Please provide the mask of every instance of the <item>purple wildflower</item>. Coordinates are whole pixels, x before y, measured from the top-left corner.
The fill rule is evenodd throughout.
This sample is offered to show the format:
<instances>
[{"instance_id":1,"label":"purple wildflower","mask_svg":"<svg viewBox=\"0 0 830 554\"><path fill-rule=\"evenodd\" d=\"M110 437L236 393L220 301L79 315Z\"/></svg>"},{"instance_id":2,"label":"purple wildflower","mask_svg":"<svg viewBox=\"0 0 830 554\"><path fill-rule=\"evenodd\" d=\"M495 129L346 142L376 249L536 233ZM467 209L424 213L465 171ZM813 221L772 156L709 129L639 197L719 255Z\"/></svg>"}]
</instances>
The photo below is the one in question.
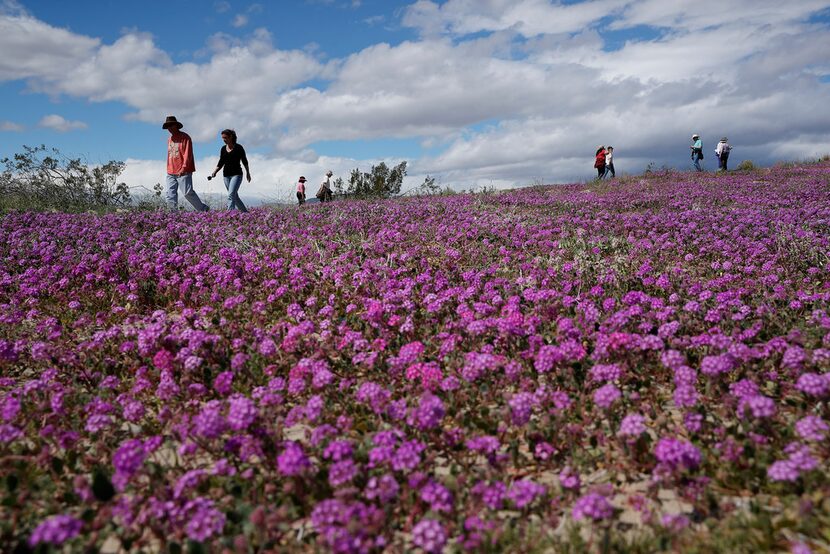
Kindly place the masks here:
<instances>
[{"instance_id":1,"label":"purple wildflower","mask_svg":"<svg viewBox=\"0 0 830 554\"><path fill-rule=\"evenodd\" d=\"M46 543L58 546L75 537L79 534L83 526L83 522L69 515L62 514L53 516L43 521L35 528L30 537L28 542L31 547Z\"/></svg>"},{"instance_id":2,"label":"purple wildflower","mask_svg":"<svg viewBox=\"0 0 830 554\"><path fill-rule=\"evenodd\" d=\"M535 402L535 398L532 394L524 392L515 394L510 400L509 403L511 409L513 425L522 426L529 422Z\"/></svg>"},{"instance_id":3,"label":"purple wildflower","mask_svg":"<svg viewBox=\"0 0 830 554\"><path fill-rule=\"evenodd\" d=\"M681 439L669 438L661 438L655 447L654 454L658 461L663 465L672 470L685 469L694 469L698 467L702 458L699 450L690 443Z\"/></svg>"},{"instance_id":4,"label":"purple wildflower","mask_svg":"<svg viewBox=\"0 0 830 554\"><path fill-rule=\"evenodd\" d=\"M312 465L306 456L302 448L297 442L290 441L285 444L283 452L277 458L278 469L283 476L295 476L300 474Z\"/></svg>"},{"instance_id":5,"label":"purple wildflower","mask_svg":"<svg viewBox=\"0 0 830 554\"><path fill-rule=\"evenodd\" d=\"M593 396L593 400L596 405L603 409L607 409L622 396L621 392L618 387L611 383L608 383L596 390Z\"/></svg>"},{"instance_id":6,"label":"purple wildflower","mask_svg":"<svg viewBox=\"0 0 830 554\"><path fill-rule=\"evenodd\" d=\"M817 416L806 416L798 421L795 425L796 432L805 440L814 441L823 441L830 427L824 420Z\"/></svg>"},{"instance_id":7,"label":"purple wildflower","mask_svg":"<svg viewBox=\"0 0 830 554\"><path fill-rule=\"evenodd\" d=\"M256 406L253 401L241 394L235 394L228 400L229 408L227 418L227 422L231 429L238 431L246 430L254 421L258 414Z\"/></svg>"},{"instance_id":8,"label":"purple wildflower","mask_svg":"<svg viewBox=\"0 0 830 554\"><path fill-rule=\"evenodd\" d=\"M441 552L447 540L446 532L439 522L431 519L423 519L413 527L412 534L412 539L414 544L430 554Z\"/></svg>"},{"instance_id":9,"label":"purple wildflower","mask_svg":"<svg viewBox=\"0 0 830 554\"><path fill-rule=\"evenodd\" d=\"M450 491L442 485L432 480L420 490L420 499L429 504L431 510L438 512L448 512L452 510L453 506L453 497Z\"/></svg>"},{"instance_id":10,"label":"purple wildflower","mask_svg":"<svg viewBox=\"0 0 830 554\"><path fill-rule=\"evenodd\" d=\"M637 437L646 431L645 419L642 415L635 413L626 415L622 420L618 434L621 436L628 436Z\"/></svg>"},{"instance_id":11,"label":"purple wildflower","mask_svg":"<svg viewBox=\"0 0 830 554\"><path fill-rule=\"evenodd\" d=\"M822 375L811 373L805 373L800 376L796 384L796 388L800 391L812 396L819 397L825 396L830 388L830 384L826 378Z\"/></svg>"},{"instance_id":12,"label":"purple wildflower","mask_svg":"<svg viewBox=\"0 0 830 554\"><path fill-rule=\"evenodd\" d=\"M532 503L537 498L544 495L546 491L545 487L528 479L524 479L513 483L508 492L507 497L512 500L515 506L520 509L525 507Z\"/></svg>"},{"instance_id":13,"label":"purple wildflower","mask_svg":"<svg viewBox=\"0 0 830 554\"><path fill-rule=\"evenodd\" d=\"M604 496L596 493L589 493L579 498L574 505L572 512L573 520L591 519L589 520L599 521L610 518L613 514L613 507Z\"/></svg>"},{"instance_id":14,"label":"purple wildflower","mask_svg":"<svg viewBox=\"0 0 830 554\"><path fill-rule=\"evenodd\" d=\"M185 526L185 531L189 539L196 541L201 542L211 537L222 533L226 519L225 514L215 508L212 500L200 497L188 502L184 508L184 512L187 514L188 520Z\"/></svg>"}]
</instances>

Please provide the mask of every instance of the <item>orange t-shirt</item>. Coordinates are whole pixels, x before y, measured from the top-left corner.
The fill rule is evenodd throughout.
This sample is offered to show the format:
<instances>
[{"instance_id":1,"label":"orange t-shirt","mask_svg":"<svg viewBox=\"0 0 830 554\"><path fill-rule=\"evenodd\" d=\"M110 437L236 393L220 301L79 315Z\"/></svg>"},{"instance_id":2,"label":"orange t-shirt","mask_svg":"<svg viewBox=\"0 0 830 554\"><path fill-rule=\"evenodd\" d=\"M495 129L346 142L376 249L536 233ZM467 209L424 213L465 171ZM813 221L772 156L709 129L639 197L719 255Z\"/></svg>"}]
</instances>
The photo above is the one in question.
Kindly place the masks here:
<instances>
[{"instance_id":1,"label":"orange t-shirt","mask_svg":"<svg viewBox=\"0 0 830 554\"><path fill-rule=\"evenodd\" d=\"M192 141L189 135L180 131L168 137L167 173L173 175L177 175L195 172L195 164L193 154Z\"/></svg>"}]
</instances>

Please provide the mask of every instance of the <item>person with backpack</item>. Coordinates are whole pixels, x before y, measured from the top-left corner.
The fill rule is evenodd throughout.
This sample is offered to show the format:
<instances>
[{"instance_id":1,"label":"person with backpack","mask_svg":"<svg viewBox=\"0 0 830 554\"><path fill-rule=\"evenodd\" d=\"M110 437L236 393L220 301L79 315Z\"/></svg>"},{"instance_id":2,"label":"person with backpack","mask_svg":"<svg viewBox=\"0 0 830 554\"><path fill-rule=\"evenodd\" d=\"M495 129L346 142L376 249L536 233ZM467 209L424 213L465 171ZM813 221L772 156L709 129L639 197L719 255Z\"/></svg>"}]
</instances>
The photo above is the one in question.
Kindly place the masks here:
<instances>
[{"instance_id":1,"label":"person with backpack","mask_svg":"<svg viewBox=\"0 0 830 554\"><path fill-rule=\"evenodd\" d=\"M331 179L333 172L329 169L326 173L326 177L321 183L316 195L320 202L331 202L333 196L331 188Z\"/></svg>"},{"instance_id":2,"label":"person with backpack","mask_svg":"<svg viewBox=\"0 0 830 554\"><path fill-rule=\"evenodd\" d=\"M305 182L307 181L304 176L300 176L296 189L296 196L298 201L298 205L301 206L305 203L306 196L305 195Z\"/></svg>"},{"instance_id":3,"label":"person with backpack","mask_svg":"<svg viewBox=\"0 0 830 554\"><path fill-rule=\"evenodd\" d=\"M702 142L698 134L693 134L691 139L694 143L690 146L691 150L691 158L695 167L696 171L701 172L703 171L700 161L704 158L703 153L703 149Z\"/></svg>"},{"instance_id":4,"label":"person with backpack","mask_svg":"<svg viewBox=\"0 0 830 554\"><path fill-rule=\"evenodd\" d=\"M715 151L716 155L719 161L719 171L727 171L727 164L728 160L732 147L728 144L727 137L723 137L718 144Z\"/></svg>"},{"instance_id":5,"label":"person with backpack","mask_svg":"<svg viewBox=\"0 0 830 554\"><path fill-rule=\"evenodd\" d=\"M225 185L228 192L228 199L227 210L237 209L244 213L248 211L238 194L243 177L242 166L244 166L248 182L252 181L247 157L244 148L237 141L237 136L234 130L226 129L221 132L221 137L225 145L220 149L219 160L216 168L208 179L215 177L219 170L223 168L223 176Z\"/></svg>"},{"instance_id":6,"label":"person with backpack","mask_svg":"<svg viewBox=\"0 0 830 554\"><path fill-rule=\"evenodd\" d=\"M605 173L606 167L606 154L605 147L601 145L597 148L594 167L597 169L598 173L597 179L602 179Z\"/></svg>"},{"instance_id":7,"label":"person with backpack","mask_svg":"<svg viewBox=\"0 0 830 554\"><path fill-rule=\"evenodd\" d=\"M606 148L606 167L605 176L609 178L615 178L615 170L613 160L613 153L614 149L611 145ZM607 176L610 172L610 177Z\"/></svg>"}]
</instances>

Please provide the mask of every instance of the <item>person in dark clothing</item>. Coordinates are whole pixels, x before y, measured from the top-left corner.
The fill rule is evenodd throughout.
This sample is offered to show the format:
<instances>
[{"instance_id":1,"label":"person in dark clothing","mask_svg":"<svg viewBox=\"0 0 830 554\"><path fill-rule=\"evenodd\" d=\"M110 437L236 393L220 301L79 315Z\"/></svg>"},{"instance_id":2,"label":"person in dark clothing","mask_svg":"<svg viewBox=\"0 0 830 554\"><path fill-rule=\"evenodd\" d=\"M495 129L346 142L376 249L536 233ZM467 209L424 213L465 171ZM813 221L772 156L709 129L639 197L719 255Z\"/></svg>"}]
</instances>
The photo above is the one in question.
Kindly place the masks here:
<instances>
[{"instance_id":1,"label":"person in dark clothing","mask_svg":"<svg viewBox=\"0 0 830 554\"><path fill-rule=\"evenodd\" d=\"M598 173L597 179L602 179L605 173L606 169L606 151L604 146L599 146L596 152L595 163L594 167L597 169Z\"/></svg>"},{"instance_id":2,"label":"person in dark clothing","mask_svg":"<svg viewBox=\"0 0 830 554\"><path fill-rule=\"evenodd\" d=\"M246 174L246 181L251 182L251 174L247 157L244 148L237 141L237 136L234 130L226 129L221 132L221 137L225 145L220 150L220 157L216 168L211 175L211 178L216 176L219 170L223 168L224 183L228 192L227 210L238 209L243 212L248 211L238 194L243 175L242 166L244 166Z\"/></svg>"}]
</instances>

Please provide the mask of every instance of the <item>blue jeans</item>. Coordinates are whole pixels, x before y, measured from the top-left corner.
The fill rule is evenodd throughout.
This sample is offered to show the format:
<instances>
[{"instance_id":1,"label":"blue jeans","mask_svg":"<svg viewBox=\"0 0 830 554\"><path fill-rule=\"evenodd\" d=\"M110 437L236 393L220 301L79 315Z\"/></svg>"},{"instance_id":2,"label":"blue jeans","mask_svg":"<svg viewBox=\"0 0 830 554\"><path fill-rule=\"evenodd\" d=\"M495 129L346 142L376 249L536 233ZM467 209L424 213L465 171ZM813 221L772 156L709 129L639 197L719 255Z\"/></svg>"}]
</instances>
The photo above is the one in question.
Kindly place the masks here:
<instances>
[{"instance_id":1,"label":"blue jeans","mask_svg":"<svg viewBox=\"0 0 830 554\"><path fill-rule=\"evenodd\" d=\"M692 159L694 166L697 171L703 171L703 170L700 164L700 160L701 158L699 154L692 153Z\"/></svg>"},{"instance_id":2,"label":"blue jeans","mask_svg":"<svg viewBox=\"0 0 830 554\"><path fill-rule=\"evenodd\" d=\"M228 194L228 199L227 210L239 209L243 213L248 211L246 207L239 197L238 193L242 180L242 175L235 175L231 176L225 176L224 181Z\"/></svg>"},{"instance_id":3,"label":"blue jeans","mask_svg":"<svg viewBox=\"0 0 830 554\"><path fill-rule=\"evenodd\" d=\"M174 210L178 209L178 187L182 186L184 193L184 197L193 207L197 211L209 211L209 207L203 203L193 188L192 179L192 172L181 176L167 174L166 179L166 200L169 209Z\"/></svg>"}]
</instances>

